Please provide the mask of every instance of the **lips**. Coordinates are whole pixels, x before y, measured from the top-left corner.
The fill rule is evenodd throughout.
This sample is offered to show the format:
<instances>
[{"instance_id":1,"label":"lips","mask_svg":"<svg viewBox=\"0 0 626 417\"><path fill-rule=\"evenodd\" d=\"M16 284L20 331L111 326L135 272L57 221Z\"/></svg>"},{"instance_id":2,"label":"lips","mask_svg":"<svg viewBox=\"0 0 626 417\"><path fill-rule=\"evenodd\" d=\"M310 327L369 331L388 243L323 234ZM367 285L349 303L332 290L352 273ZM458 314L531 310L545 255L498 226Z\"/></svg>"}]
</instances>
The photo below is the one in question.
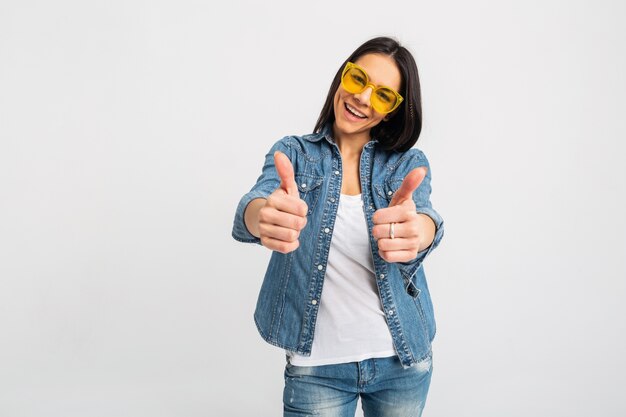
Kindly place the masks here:
<instances>
[{"instance_id":1,"label":"lips","mask_svg":"<svg viewBox=\"0 0 626 417\"><path fill-rule=\"evenodd\" d=\"M355 108L347 103L344 103L344 106L349 114L359 119L366 119L367 117L366 115L360 112Z\"/></svg>"}]
</instances>

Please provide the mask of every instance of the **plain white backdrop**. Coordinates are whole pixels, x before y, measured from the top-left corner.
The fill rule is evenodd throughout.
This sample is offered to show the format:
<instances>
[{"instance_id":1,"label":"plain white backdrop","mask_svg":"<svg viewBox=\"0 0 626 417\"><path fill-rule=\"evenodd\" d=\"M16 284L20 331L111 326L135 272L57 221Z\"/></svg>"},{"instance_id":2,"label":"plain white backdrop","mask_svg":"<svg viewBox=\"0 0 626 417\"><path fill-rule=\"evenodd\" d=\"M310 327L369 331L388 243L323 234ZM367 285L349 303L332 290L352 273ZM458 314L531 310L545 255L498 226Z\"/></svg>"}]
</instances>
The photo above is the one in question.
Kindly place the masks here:
<instances>
[{"instance_id":1,"label":"plain white backdrop","mask_svg":"<svg viewBox=\"0 0 626 417\"><path fill-rule=\"evenodd\" d=\"M251 316L270 251L234 241L230 235L236 203L258 177L265 153L281 136L311 132L336 69L359 44L376 35L394 36L414 53L420 72L423 92L424 128L417 146L429 156L433 177L432 203L445 219L446 236L425 264L439 328L434 345L434 373L424 417L626 416L626 324L626 184L624 111L626 103L626 8L622 1L411 1L399 2L197 1L1 1L0 10L0 417L133 417L278 416L282 414L283 352L260 340Z\"/></svg>"}]
</instances>

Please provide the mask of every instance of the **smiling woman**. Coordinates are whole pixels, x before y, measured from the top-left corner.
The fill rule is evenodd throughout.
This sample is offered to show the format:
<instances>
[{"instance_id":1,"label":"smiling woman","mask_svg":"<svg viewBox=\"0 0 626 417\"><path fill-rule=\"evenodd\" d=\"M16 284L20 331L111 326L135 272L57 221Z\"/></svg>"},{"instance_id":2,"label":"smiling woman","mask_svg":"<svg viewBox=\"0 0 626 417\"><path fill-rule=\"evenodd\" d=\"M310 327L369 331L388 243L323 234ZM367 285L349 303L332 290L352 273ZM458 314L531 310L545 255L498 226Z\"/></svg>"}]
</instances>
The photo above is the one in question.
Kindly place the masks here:
<instances>
[{"instance_id":1,"label":"smiling woman","mask_svg":"<svg viewBox=\"0 0 626 417\"><path fill-rule=\"evenodd\" d=\"M431 343L435 333L434 315L423 267L424 260L439 243L443 235L443 220L430 204L430 169L425 154L411 147L418 141L422 123L418 72L412 55L394 39L382 37L370 40L359 47L340 67L333 81L313 134L286 137L275 143L266 156L261 175L250 191L242 197L236 211L232 235L238 241L256 243L273 250L256 306L255 319L260 334L268 342L285 350L287 361L285 371L284 416L309 415L354 416L357 400L361 398L365 417L384 415L421 415L429 387L432 369Z\"/></svg>"}]
</instances>

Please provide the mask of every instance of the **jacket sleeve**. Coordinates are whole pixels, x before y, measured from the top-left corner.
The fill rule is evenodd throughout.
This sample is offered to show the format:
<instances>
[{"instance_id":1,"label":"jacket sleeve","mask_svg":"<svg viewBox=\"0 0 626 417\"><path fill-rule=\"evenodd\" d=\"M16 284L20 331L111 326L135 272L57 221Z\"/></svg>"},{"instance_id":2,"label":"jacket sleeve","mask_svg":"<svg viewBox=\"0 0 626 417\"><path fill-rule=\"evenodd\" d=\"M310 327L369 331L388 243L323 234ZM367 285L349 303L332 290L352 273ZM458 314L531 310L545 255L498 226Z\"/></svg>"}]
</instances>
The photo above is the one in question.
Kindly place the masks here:
<instances>
[{"instance_id":1,"label":"jacket sleeve","mask_svg":"<svg viewBox=\"0 0 626 417\"><path fill-rule=\"evenodd\" d=\"M415 148L410 151L415 152L414 156L410 158L405 171L407 175L412 169L423 166L427 168L426 176L420 185L413 194L413 199L415 203L417 213L427 214L435 224L436 229L433 241L429 247L417 253L417 257L408 262L401 262L397 263L399 269L404 278L408 281L412 279L426 258L439 244L444 234L444 223L442 218L437 211L433 209L430 199L431 189L431 170L427 159L423 153Z\"/></svg>"},{"instance_id":2,"label":"jacket sleeve","mask_svg":"<svg viewBox=\"0 0 626 417\"><path fill-rule=\"evenodd\" d=\"M287 136L274 144L265 156L265 161L261 173L252 189L241 198L236 209L232 232L232 237L240 242L261 244L260 239L250 233L245 224L244 213L249 203L256 198L266 198L278 188L280 184L280 179L275 168L274 161L274 154L276 150L285 153L292 162L291 147Z\"/></svg>"}]
</instances>

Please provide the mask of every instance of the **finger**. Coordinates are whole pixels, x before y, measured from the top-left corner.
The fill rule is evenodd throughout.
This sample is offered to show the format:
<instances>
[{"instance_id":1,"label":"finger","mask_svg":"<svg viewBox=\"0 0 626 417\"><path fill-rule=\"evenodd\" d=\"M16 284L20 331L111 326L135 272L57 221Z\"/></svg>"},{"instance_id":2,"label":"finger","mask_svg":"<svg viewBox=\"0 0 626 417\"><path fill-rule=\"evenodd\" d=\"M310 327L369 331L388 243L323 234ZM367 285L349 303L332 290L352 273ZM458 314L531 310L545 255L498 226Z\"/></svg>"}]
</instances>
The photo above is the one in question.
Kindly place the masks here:
<instances>
[{"instance_id":1,"label":"finger","mask_svg":"<svg viewBox=\"0 0 626 417\"><path fill-rule=\"evenodd\" d=\"M407 199L411 199L413 193L419 186L425 177L427 172L427 167L420 167L412 170L404 179L400 187L395 193L389 205L391 207L400 204Z\"/></svg>"},{"instance_id":2,"label":"finger","mask_svg":"<svg viewBox=\"0 0 626 417\"><path fill-rule=\"evenodd\" d=\"M412 251L379 251L379 255L386 261L390 263L397 262L408 262L412 260L417 256L416 252Z\"/></svg>"},{"instance_id":3,"label":"finger","mask_svg":"<svg viewBox=\"0 0 626 417\"><path fill-rule=\"evenodd\" d=\"M288 195L297 196L298 194L298 190L296 182L295 182L293 165L291 163L288 157L283 153L277 150L274 154L274 161L277 172L281 180L280 188L282 188Z\"/></svg>"},{"instance_id":4,"label":"finger","mask_svg":"<svg viewBox=\"0 0 626 417\"><path fill-rule=\"evenodd\" d=\"M404 250L417 252L419 245L419 239L415 237L411 238L399 238L391 239L387 238L379 239L377 243L379 250L387 252L388 251L393 251Z\"/></svg>"},{"instance_id":5,"label":"finger","mask_svg":"<svg viewBox=\"0 0 626 417\"><path fill-rule=\"evenodd\" d=\"M417 226L411 223L406 222L402 223L394 223L394 240L401 238L413 238L419 236L419 231ZM385 224L375 225L372 229L372 234L375 239L383 239L390 238L390 227L389 223L383 223Z\"/></svg>"},{"instance_id":6,"label":"finger","mask_svg":"<svg viewBox=\"0 0 626 417\"><path fill-rule=\"evenodd\" d=\"M267 205L276 209L282 212L288 213L302 217L306 216L308 212L308 206L304 200L300 199L299 195L295 196L287 195L271 195L267 201Z\"/></svg>"},{"instance_id":7,"label":"finger","mask_svg":"<svg viewBox=\"0 0 626 417\"><path fill-rule=\"evenodd\" d=\"M374 224L397 223L404 222L409 220L417 213L412 210L408 210L406 206L395 206L377 210L373 215L372 220Z\"/></svg>"},{"instance_id":8,"label":"finger","mask_svg":"<svg viewBox=\"0 0 626 417\"><path fill-rule=\"evenodd\" d=\"M279 240L286 243L290 243L298 240L300 232L296 230L287 228L280 226L265 223L261 223L259 226L260 237L270 238L275 240Z\"/></svg>"},{"instance_id":9,"label":"finger","mask_svg":"<svg viewBox=\"0 0 626 417\"><path fill-rule=\"evenodd\" d=\"M271 224L299 231L303 229L307 222L307 217L296 215L285 212L279 211L273 208L266 208L259 210L259 222L264 223Z\"/></svg>"},{"instance_id":10,"label":"finger","mask_svg":"<svg viewBox=\"0 0 626 417\"><path fill-rule=\"evenodd\" d=\"M268 238L262 237L261 240L261 244L266 247L272 250L285 254L291 252L295 250L299 247L299 241L297 240L293 242L289 243L267 237Z\"/></svg>"}]
</instances>

